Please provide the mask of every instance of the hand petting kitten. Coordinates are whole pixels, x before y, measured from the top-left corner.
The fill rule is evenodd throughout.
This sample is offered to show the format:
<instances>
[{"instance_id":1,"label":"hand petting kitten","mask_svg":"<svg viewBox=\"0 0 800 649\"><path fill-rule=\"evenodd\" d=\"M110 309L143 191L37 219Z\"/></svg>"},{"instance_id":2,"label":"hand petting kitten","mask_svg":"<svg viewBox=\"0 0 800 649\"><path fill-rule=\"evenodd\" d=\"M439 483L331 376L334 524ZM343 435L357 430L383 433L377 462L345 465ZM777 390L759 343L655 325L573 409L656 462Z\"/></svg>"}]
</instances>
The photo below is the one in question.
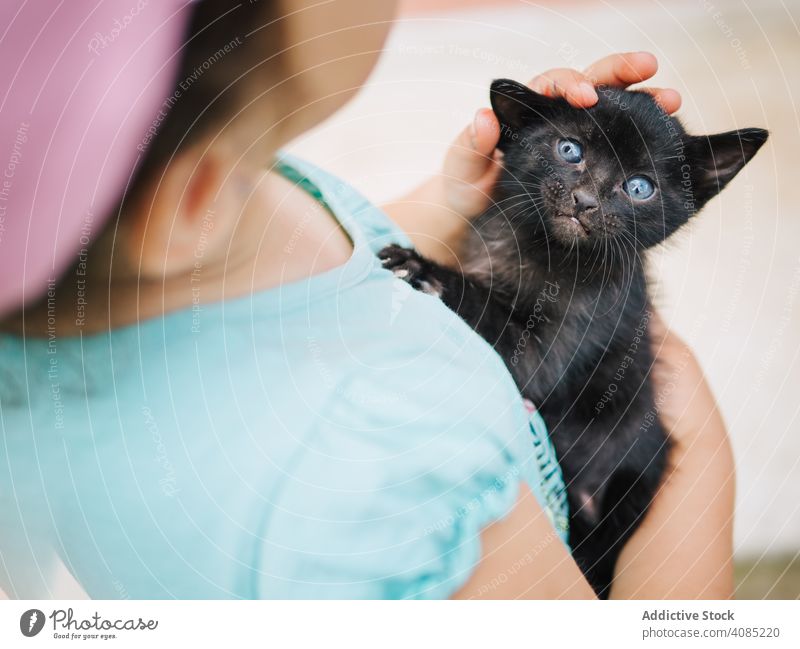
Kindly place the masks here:
<instances>
[{"instance_id":1,"label":"hand petting kitten","mask_svg":"<svg viewBox=\"0 0 800 649\"><path fill-rule=\"evenodd\" d=\"M448 150L441 171L405 196L383 206L384 210L409 234L418 250L428 258L452 266L459 266L459 251L468 223L482 213L489 205L491 192L501 168L495 163L501 154L496 149L500 135L498 121L491 108L482 108L477 111L473 120L458 136ZM601 85L624 88L651 78L659 68L655 55L645 52L611 54L593 63L583 72L566 68L552 69L530 80L529 87L548 96L562 96L575 107L589 108L599 100L594 87ZM681 104L681 97L675 89L641 88L650 92L668 113L676 112Z\"/></svg>"},{"instance_id":2,"label":"hand petting kitten","mask_svg":"<svg viewBox=\"0 0 800 649\"><path fill-rule=\"evenodd\" d=\"M472 123L463 130L451 146L445 158L442 173L444 202L450 209L468 219L476 217L488 206L490 192L497 178L499 167L494 163L497 156L496 148L500 134L497 118L490 108L482 108L477 111ZM595 86L603 85L618 88L625 88L653 77L659 68L655 55L645 52L609 55L593 63L583 72L567 68L552 69L537 76L528 83L530 88L549 97L563 97L575 108L589 108L597 103L598 97ZM639 88L652 94L665 111L671 114L680 109L681 97L675 89L654 88Z\"/></svg>"}]
</instances>

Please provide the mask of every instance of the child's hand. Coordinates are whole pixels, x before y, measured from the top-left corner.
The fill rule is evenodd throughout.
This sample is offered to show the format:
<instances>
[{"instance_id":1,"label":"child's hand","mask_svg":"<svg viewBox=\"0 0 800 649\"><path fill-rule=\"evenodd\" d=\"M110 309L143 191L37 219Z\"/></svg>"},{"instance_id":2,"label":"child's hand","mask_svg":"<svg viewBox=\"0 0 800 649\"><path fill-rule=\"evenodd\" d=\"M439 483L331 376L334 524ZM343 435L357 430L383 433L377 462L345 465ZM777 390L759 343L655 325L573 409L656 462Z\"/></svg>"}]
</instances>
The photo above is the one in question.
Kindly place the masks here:
<instances>
[{"instance_id":1,"label":"child's hand","mask_svg":"<svg viewBox=\"0 0 800 649\"><path fill-rule=\"evenodd\" d=\"M473 121L458 137L449 150L443 166L443 199L448 208L468 219L478 216L488 205L490 193L499 171L495 149L499 139L499 122L490 108L482 108L477 112ZM610 55L592 64L583 73L567 68L553 69L539 75L530 82L530 87L537 92L552 97L563 97L572 105L579 108L592 107L599 99L593 86L604 85L622 88L648 79L656 73L658 64L654 55L644 52ZM681 103L680 95L675 89L641 88L651 93L669 114L677 111Z\"/></svg>"},{"instance_id":2,"label":"child's hand","mask_svg":"<svg viewBox=\"0 0 800 649\"><path fill-rule=\"evenodd\" d=\"M625 544L617 564L611 597L622 599L728 599L734 594L733 561L733 534L735 491L735 464L726 427L700 364L688 346L655 313L649 324L652 348L656 358L653 374L653 385L659 406L658 416L671 438L669 467L658 492L643 522Z\"/></svg>"}]
</instances>

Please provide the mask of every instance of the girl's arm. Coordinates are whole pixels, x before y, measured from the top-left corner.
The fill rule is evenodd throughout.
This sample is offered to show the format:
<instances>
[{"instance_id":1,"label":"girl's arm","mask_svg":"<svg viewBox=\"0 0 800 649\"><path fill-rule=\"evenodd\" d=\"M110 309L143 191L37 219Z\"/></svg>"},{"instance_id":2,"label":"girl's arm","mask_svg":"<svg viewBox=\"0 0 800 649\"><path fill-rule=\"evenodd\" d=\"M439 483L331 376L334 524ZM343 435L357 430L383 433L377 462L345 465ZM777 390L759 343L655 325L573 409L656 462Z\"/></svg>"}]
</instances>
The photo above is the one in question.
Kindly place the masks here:
<instances>
[{"instance_id":1,"label":"girl's arm","mask_svg":"<svg viewBox=\"0 0 800 649\"><path fill-rule=\"evenodd\" d=\"M672 468L645 519L622 551L610 595L612 599L725 599L733 596L732 529L734 498L734 466L729 440L714 399L696 360L687 346L659 322L654 322L653 335L659 365L655 377L657 395L661 403L659 414L674 440L671 459ZM529 490L525 489L512 513L505 519L486 528L482 533L483 551L481 562L465 586L455 596L459 598L542 598L593 598L594 594Z\"/></svg>"},{"instance_id":2,"label":"girl's arm","mask_svg":"<svg viewBox=\"0 0 800 649\"><path fill-rule=\"evenodd\" d=\"M652 327L657 363L654 375L657 403L661 402L660 416L673 441L671 468L646 518L625 546L618 562L611 598L725 599L733 597L733 522L735 487L734 461L729 439L715 400L698 363L688 346L657 320Z\"/></svg>"},{"instance_id":3,"label":"girl's arm","mask_svg":"<svg viewBox=\"0 0 800 649\"><path fill-rule=\"evenodd\" d=\"M595 594L569 553L530 489L522 487L516 506L507 517L485 528L481 534L482 548L482 558L467 583L454 595L454 599L595 599Z\"/></svg>"}]
</instances>

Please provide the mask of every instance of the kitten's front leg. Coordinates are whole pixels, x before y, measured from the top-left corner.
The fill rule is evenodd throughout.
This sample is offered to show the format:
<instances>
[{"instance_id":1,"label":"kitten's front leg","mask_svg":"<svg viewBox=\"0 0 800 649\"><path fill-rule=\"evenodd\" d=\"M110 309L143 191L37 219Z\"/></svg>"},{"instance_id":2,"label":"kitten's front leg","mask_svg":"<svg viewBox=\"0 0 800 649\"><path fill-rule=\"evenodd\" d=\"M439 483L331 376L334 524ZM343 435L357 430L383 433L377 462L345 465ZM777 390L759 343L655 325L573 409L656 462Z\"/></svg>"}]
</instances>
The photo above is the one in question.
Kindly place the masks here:
<instances>
[{"instance_id":1,"label":"kitten's front leg","mask_svg":"<svg viewBox=\"0 0 800 649\"><path fill-rule=\"evenodd\" d=\"M499 354L506 359L517 342L523 327L518 324L510 306L497 299L488 288L469 277L424 258L414 250L391 244L377 253L386 268L418 290L440 297L444 303L470 325L475 331L496 348Z\"/></svg>"},{"instance_id":2,"label":"kitten's front leg","mask_svg":"<svg viewBox=\"0 0 800 649\"><path fill-rule=\"evenodd\" d=\"M439 297L451 309L472 325L476 326L475 316L485 312L486 303L492 301L488 289L460 273L423 257L415 250L391 244L377 253L385 268L392 271L395 276L411 285L414 289ZM494 304L494 309L508 311L498 304ZM481 334L480 328L476 327Z\"/></svg>"},{"instance_id":3,"label":"kitten's front leg","mask_svg":"<svg viewBox=\"0 0 800 649\"><path fill-rule=\"evenodd\" d=\"M422 257L414 250L392 244L382 249L377 255L386 269L392 271L395 276L409 284L416 290L442 298L446 284L454 284L456 277L456 273Z\"/></svg>"}]
</instances>

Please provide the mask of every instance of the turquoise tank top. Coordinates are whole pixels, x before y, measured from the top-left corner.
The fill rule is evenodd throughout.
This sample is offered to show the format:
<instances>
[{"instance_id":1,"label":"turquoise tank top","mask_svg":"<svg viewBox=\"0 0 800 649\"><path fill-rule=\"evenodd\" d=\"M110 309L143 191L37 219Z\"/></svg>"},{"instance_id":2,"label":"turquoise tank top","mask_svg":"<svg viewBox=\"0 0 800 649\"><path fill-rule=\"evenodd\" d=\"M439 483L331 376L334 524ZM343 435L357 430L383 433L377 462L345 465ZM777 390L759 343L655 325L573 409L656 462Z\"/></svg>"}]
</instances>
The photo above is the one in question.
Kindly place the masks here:
<instances>
[{"instance_id":1,"label":"turquoise tank top","mask_svg":"<svg viewBox=\"0 0 800 649\"><path fill-rule=\"evenodd\" d=\"M284 155L277 164L280 172L309 191L334 214L351 238L355 249L347 264L323 274L237 299L178 311L102 334L56 339L29 339L0 334L0 587L14 598L48 597L55 562L62 562L92 598L443 598L452 595L468 578L480 557L479 531L511 511L523 481L532 490L565 541L567 516L564 484L541 418L527 409L499 356L435 297L416 292L383 268L374 254L391 241L408 246L411 242L382 212L341 181L307 163Z\"/></svg>"}]
</instances>

